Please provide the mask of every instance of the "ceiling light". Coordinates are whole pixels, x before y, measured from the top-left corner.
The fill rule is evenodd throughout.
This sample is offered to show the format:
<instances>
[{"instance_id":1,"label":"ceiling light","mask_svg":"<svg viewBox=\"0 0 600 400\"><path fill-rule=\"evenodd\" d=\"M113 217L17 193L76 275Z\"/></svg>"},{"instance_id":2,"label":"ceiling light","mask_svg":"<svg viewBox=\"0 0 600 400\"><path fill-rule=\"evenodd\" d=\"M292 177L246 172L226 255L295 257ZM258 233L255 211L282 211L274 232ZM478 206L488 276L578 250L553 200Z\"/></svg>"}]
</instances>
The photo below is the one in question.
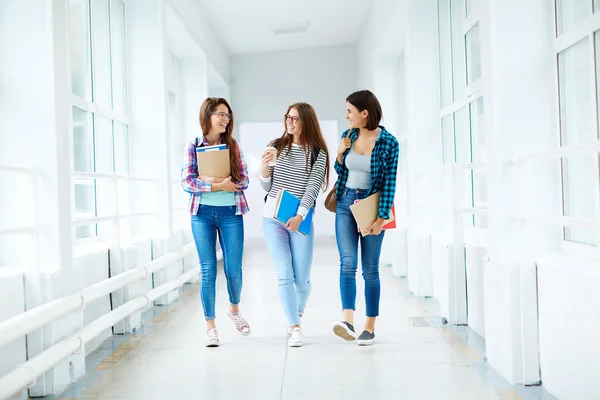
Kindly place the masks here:
<instances>
[{"instance_id":1,"label":"ceiling light","mask_svg":"<svg viewBox=\"0 0 600 400\"><path fill-rule=\"evenodd\" d=\"M283 24L272 26L273 33L277 35L283 34L302 33L307 32L309 24L309 21L301 21L299 22L295 22Z\"/></svg>"}]
</instances>

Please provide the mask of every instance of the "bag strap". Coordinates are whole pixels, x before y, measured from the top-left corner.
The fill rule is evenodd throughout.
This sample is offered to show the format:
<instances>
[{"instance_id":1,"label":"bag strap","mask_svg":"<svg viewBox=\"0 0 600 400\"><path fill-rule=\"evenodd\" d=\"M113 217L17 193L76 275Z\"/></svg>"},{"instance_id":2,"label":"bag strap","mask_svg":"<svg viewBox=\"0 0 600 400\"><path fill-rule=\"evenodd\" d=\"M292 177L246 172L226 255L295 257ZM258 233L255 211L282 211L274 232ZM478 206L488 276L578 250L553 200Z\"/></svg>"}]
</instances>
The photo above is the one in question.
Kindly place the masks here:
<instances>
[{"instance_id":1,"label":"bag strap","mask_svg":"<svg viewBox=\"0 0 600 400\"><path fill-rule=\"evenodd\" d=\"M311 168L312 168L318 157L319 153L319 149L315 148L312 149L312 151Z\"/></svg>"}]
</instances>

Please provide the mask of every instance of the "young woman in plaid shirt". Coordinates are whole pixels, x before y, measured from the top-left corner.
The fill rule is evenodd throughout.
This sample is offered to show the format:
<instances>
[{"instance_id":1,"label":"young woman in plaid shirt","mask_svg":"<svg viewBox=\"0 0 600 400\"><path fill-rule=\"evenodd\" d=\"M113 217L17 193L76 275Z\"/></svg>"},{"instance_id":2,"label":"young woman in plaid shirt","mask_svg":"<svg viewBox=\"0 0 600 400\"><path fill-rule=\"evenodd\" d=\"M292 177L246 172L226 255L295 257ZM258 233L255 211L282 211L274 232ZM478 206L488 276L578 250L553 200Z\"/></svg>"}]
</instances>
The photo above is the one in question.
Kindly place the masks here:
<instances>
[{"instance_id":1,"label":"young woman in plaid shirt","mask_svg":"<svg viewBox=\"0 0 600 400\"><path fill-rule=\"evenodd\" d=\"M379 270L379 262L384 233L382 229L385 219L389 218L395 194L399 146L397 141L384 127L379 125L382 117L382 110L378 100L370 91L362 90L351 94L346 100L347 113L346 117L351 127L343 133L334 168L339 176L336 185L336 236L340 259L340 288L344 320L335 323L333 329L335 334L349 341L356 340L353 317L356 299L356 279L358 244L360 240L362 272L365 284L366 320L362 334L358 338L358 345L373 345L376 318L379 314L380 287ZM357 200L361 200L376 192L381 192L377 220L367 229L368 235L363 237L358 231L358 227L349 207Z\"/></svg>"},{"instance_id":2,"label":"young woman in plaid shirt","mask_svg":"<svg viewBox=\"0 0 600 400\"><path fill-rule=\"evenodd\" d=\"M223 252L224 266L230 304L228 316L233 321L238 332L243 335L250 335L250 327L239 311L239 307L242 284L242 262L244 235L243 215L249 211L244 191L248 186L248 172L240 146L233 137L234 118L231 108L224 98L207 98L202 104L199 117L202 135L188 143L184 157L181 183L184 190L190 194L190 209L192 230L201 265L202 277L201 297L207 328L207 339L205 343L206 347L215 347L219 345L218 335L215 324L215 289L217 268L216 251L216 238L218 233L221 248ZM231 176L223 179L200 175L197 166L196 148L225 143L229 151Z\"/></svg>"}]
</instances>

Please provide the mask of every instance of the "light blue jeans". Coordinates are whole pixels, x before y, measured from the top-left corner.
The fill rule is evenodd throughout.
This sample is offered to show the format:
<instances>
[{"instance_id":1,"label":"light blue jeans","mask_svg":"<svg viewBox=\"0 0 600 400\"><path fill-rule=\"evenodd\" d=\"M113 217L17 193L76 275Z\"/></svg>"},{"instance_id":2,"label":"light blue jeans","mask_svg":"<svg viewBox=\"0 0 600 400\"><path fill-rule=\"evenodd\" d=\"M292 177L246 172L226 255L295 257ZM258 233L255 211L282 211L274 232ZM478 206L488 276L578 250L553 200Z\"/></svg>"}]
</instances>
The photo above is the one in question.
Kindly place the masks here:
<instances>
[{"instance_id":1,"label":"light blue jeans","mask_svg":"<svg viewBox=\"0 0 600 400\"><path fill-rule=\"evenodd\" d=\"M264 235L271 255L275 262L278 282L278 290L281 303L289 326L300 325L299 313L303 312L307 304L311 289L310 275L313 257L314 237L314 227L311 227L310 235L305 236L296 232L289 232L281 223L269 218L263 218L263 225Z\"/></svg>"},{"instance_id":2,"label":"light blue jeans","mask_svg":"<svg viewBox=\"0 0 600 400\"><path fill-rule=\"evenodd\" d=\"M201 205L197 215L192 216L191 221L193 235L200 261L202 274L202 283L200 295L206 320L215 320L216 277L217 273L216 244L217 232L223 254L224 268L230 304L235 305L239 304L242 287L242 263L244 236L243 216L235 214L236 206L217 206Z\"/></svg>"}]
</instances>

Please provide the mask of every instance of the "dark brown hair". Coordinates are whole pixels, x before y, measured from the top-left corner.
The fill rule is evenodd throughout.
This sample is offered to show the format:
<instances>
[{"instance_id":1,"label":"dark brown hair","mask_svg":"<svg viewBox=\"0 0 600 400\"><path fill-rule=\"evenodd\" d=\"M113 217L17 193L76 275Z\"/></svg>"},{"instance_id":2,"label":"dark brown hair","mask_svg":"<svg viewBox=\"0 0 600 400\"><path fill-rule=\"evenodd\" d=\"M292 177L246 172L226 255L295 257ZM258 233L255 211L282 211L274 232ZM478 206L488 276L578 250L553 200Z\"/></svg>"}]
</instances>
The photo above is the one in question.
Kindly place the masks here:
<instances>
[{"instance_id":1,"label":"dark brown hair","mask_svg":"<svg viewBox=\"0 0 600 400\"><path fill-rule=\"evenodd\" d=\"M323 191L327 188L329 181L329 155L327 147L321 131L319 122L314 108L309 103L299 102L289 106L285 115L288 115L292 107L298 111L299 117L297 124L300 129L301 133L299 137L300 145L306 150L310 150L306 152L306 169L308 170L309 155L314 156L313 152L318 155L320 150L324 151L326 155L326 167L323 185ZM283 135L268 144L278 149L277 154L279 156L285 147L289 153L292 147L293 139L292 135L287 133L286 118L284 115L284 123L285 129Z\"/></svg>"},{"instance_id":2,"label":"dark brown hair","mask_svg":"<svg viewBox=\"0 0 600 400\"><path fill-rule=\"evenodd\" d=\"M233 182L241 182L242 178L240 168L240 161L239 163L240 153L237 144L233 137L234 121L234 115L232 110L227 101L222 98L209 97L202 103L199 114L200 127L204 135L208 134L211 128L211 118L212 114L220 104L225 105L232 117L227 126L225 132L221 134L222 140L226 145L229 150L231 175Z\"/></svg>"},{"instance_id":3,"label":"dark brown hair","mask_svg":"<svg viewBox=\"0 0 600 400\"><path fill-rule=\"evenodd\" d=\"M382 108L376 96L370 90L362 90L350 94L346 99L346 101L354 106L361 112L365 110L368 110L367 122L365 128L371 131L377 128L382 118Z\"/></svg>"}]
</instances>

